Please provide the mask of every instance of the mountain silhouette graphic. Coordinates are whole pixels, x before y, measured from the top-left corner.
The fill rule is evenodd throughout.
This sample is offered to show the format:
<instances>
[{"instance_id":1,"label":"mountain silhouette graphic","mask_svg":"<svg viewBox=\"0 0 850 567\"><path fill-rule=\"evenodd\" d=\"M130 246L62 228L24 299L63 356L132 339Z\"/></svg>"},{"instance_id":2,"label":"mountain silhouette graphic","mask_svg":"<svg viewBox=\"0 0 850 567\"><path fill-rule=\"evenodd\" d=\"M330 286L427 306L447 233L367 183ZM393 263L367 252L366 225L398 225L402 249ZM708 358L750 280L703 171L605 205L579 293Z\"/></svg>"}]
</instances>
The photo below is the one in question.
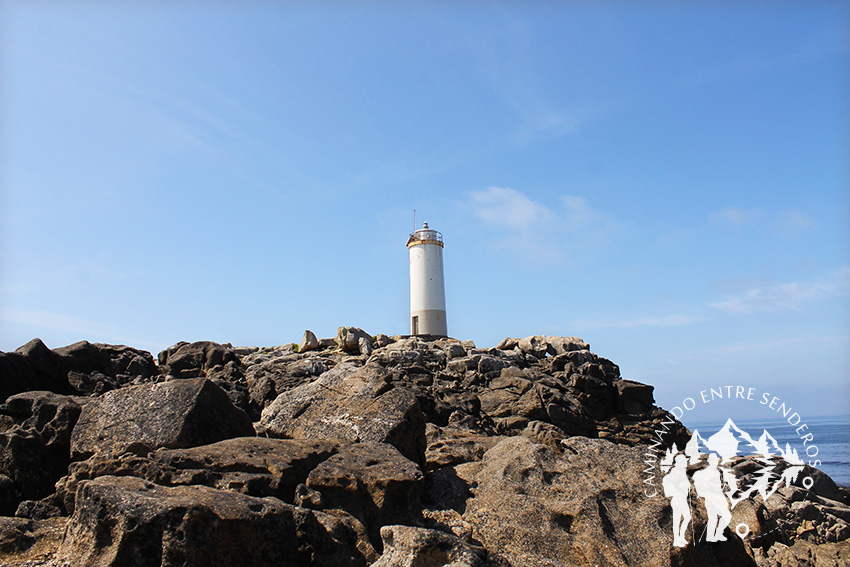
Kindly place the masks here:
<instances>
[{"instance_id":1,"label":"mountain silhouette graphic","mask_svg":"<svg viewBox=\"0 0 850 567\"><path fill-rule=\"evenodd\" d=\"M803 464L795 451L788 443L783 449L772 435L764 428L758 439L754 439L748 432L738 427L730 417L722 428L706 439L699 435L698 430L693 433L706 449L717 454L724 462L738 455L758 455L768 461L777 456L781 457L791 465Z\"/></svg>"}]
</instances>

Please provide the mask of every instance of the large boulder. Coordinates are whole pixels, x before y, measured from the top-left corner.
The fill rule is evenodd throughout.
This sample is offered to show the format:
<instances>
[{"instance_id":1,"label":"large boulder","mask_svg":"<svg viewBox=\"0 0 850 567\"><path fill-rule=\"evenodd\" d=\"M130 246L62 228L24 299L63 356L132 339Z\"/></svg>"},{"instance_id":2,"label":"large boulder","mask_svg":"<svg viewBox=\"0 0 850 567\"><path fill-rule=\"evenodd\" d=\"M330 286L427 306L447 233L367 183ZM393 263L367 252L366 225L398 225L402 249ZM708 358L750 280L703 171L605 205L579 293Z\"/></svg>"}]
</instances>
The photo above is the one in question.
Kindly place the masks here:
<instances>
[{"instance_id":1,"label":"large boulder","mask_svg":"<svg viewBox=\"0 0 850 567\"><path fill-rule=\"evenodd\" d=\"M306 487L299 496L302 504L323 509L342 509L359 519L366 527L375 547L381 545L380 528L385 525L402 523L411 524L418 522L424 476L418 466L403 456L391 445L379 443L359 443L342 448L340 452L318 465L307 477Z\"/></svg>"},{"instance_id":2,"label":"large boulder","mask_svg":"<svg viewBox=\"0 0 850 567\"><path fill-rule=\"evenodd\" d=\"M517 372L504 372L512 369L506 368L500 377L491 381L489 385L478 397L481 403L481 411L493 419L504 432L520 432L532 421L542 421L553 424L568 435L584 435L595 436L596 428L594 422L585 406L572 390L560 389L548 385L542 380L536 382L520 376Z\"/></svg>"},{"instance_id":3,"label":"large boulder","mask_svg":"<svg viewBox=\"0 0 850 567\"><path fill-rule=\"evenodd\" d=\"M424 463L425 441L425 422L416 398L408 389L393 387L389 382L391 375L387 370L377 365L355 366L351 364L340 364L314 381L280 394L262 413L261 424L269 436L314 439L340 439L350 443L363 442L387 443L396 447L403 455L417 463Z\"/></svg>"},{"instance_id":4,"label":"large boulder","mask_svg":"<svg viewBox=\"0 0 850 567\"><path fill-rule=\"evenodd\" d=\"M343 326L338 328L336 343L341 351L351 353L369 355L374 348L373 338L367 333L361 329L356 327L347 327Z\"/></svg>"},{"instance_id":5,"label":"large boulder","mask_svg":"<svg viewBox=\"0 0 850 567\"><path fill-rule=\"evenodd\" d=\"M74 460L85 459L96 453L120 453L132 448L136 450L147 449L193 447L231 438L254 435L254 430L247 414L234 406L227 394L212 381L201 379L173 380L161 383L137 385L108 392L84 407L71 436L71 453Z\"/></svg>"},{"instance_id":6,"label":"large boulder","mask_svg":"<svg viewBox=\"0 0 850 567\"><path fill-rule=\"evenodd\" d=\"M547 336L546 341L548 345L547 352L551 355L560 355L569 352L583 350L589 350L590 346L585 341L578 337L573 337Z\"/></svg>"},{"instance_id":7,"label":"large boulder","mask_svg":"<svg viewBox=\"0 0 850 567\"><path fill-rule=\"evenodd\" d=\"M108 476L81 483L77 495L77 503L58 554L59 560L74 565L108 565L112 567L167 567L213 565L220 567L265 567L269 565L320 566L336 567L366 565L368 560L356 545L359 537L356 524L340 516L333 516L292 506L273 498L257 498L201 486L162 487L137 478Z\"/></svg>"},{"instance_id":8,"label":"large boulder","mask_svg":"<svg viewBox=\"0 0 850 567\"><path fill-rule=\"evenodd\" d=\"M298 347L298 352L303 353L309 351L318 349L320 344L316 336L313 332L309 330L305 330L305 332L301 342Z\"/></svg>"},{"instance_id":9,"label":"large boulder","mask_svg":"<svg viewBox=\"0 0 850 567\"><path fill-rule=\"evenodd\" d=\"M183 449L161 449L150 455L150 459L163 469L173 471L168 480L169 484L201 484L215 488L234 490L254 496L272 496L290 503L294 501L295 490L298 485L305 482L311 471L338 451L338 444L332 441L300 439L278 439L253 437L226 440L205 446Z\"/></svg>"}]
</instances>

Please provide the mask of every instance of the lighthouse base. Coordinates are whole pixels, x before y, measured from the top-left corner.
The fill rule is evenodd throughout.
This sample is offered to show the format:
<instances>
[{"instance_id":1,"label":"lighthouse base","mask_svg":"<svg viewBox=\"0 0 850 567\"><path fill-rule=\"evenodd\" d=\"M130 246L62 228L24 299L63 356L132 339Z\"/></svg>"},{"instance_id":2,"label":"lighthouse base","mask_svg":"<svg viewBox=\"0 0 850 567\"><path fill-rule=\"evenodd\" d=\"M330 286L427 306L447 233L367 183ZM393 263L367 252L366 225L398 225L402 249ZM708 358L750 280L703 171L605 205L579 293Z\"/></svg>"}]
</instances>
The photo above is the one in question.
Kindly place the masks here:
<instances>
[{"instance_id":1,"label":"lighthouse base","mask_svg":"<svg viewBox=\"0 0 850 567\"><path fill-rule=\"evenodd\" d=\"M445 310L416 310L411 312L411 335L417 336L422 335L447 336L447 329L446 314Z\"/></svg>"}]
</instances>

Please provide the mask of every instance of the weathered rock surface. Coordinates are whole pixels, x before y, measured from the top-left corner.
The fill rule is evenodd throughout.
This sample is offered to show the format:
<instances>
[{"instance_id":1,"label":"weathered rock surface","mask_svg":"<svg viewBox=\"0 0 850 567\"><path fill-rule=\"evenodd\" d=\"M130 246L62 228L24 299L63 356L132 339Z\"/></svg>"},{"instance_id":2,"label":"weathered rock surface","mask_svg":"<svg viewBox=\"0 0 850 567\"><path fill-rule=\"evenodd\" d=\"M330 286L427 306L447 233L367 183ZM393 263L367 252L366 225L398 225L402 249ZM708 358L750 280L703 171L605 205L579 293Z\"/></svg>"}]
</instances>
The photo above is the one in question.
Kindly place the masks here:
<instances>
[{"instance_id":1,"label":"weathered rock surface","mask_svg":"<svg viewBox=\"0 0 850 567\"><path fill-rule=\"evenodd\" d=\"M81 483L78 490L76 507L59 550L59 558L74 565L147 566L176 567L186 565L209 565L243 567L276 565L327 566L366 565L366 559L356 547L357 531L338 517L298 508L271 498L257 498L201 486L164 487L131 477L103 477Z\"/></svg>"},{"instance_id":2,"label":"weathered rock surface","mask_svg":"<svg viewBox=\"0 0 850 567\"><path fill-rule=\"evenodd\" d=\"M491 564L487 560L487 553L481 548L475 548L453 535L440 531L402 525L386 526L381 529L384 553L371 567L423 567L430 566L439 567L443 566L460 567L485 567Z\"/></svg>"},{"instance_id":3,"label":"weathered rock surface","mask_svg":"<svg viewBox=\"0 0 850 567\"><path fill-rule=\"evenodd\" d=\"M170 374L178 378L189 378L206 377L207 372L218 366L223 367L228 364L238 362L238 358L230 345L224 345L209 341L200 341L192 343L180 342L159 353L158 357L159 365Z\"/></svg>"},{"instance_id":4,"label":"weathered rock surface","mask_svg":"<svg viewBox=\"0 0 850 567\"><path fill-rule=\"evenodd\" d=\"M397 523L412 524L418 522L424 476L418 466L403 456L391 445L380 443L358 443L342 448L339 453L319 464L310 474L296 501L302 505L324 510L341 509L356 517L366 526L375 547L381 544L380 527Z\"/></svg>"},{"instance_id":5,"label":"weathered rock surface","mask_svg":"<svg viewBox=\"0 0 850 567\"><path fill-rule=\"evenodd\" d=\"M23 518L0 517L0 565L11 567L33 567L43 565L55 565L51 560L55 557L55 553L62 540L68 518L53 518L41 521L35 521Z\"/></svg>"},{"instance_id":6,"label":"weathered rock surface","mask_svg":"<svg viewBox=\"0 0 850 567\"><path fill-rule=\"evenodd\" d=\"M513 565L537 566L562 564L582 566L603 565L642 565L655 567L672 564L671 520L667 501L663 499L647 499L642 492L642 465L639 451L615 445L607 441L573 437L563 441L563 452L520 436L506 439L488 451L480 462L468 463L455 467L455 474L471 488L474 496L465 502L462 518L473 526L473 536L488 549L497 550ZM702 559L701 565L752 565L742 545L735 549L733 541L722 554L711 552L714 562Z\"/></svg>"},{"instance_id":7,"label":"weathered rock surface","mask_svg":"<svg viewBox=\"0 0 850 567\"><path fill-rule=\"evenodd\" d=\"M69 365L68 380L77 392L83 394L97 394L135 382L145 381L157 375L158 371L156 364L150 353L122 345L111 345L82 341L53 351L70 361Z\"/></svg>"},{"instance_id":8,"label":"weathered rock surface","mask_svg":"<svg viewBox=\"0 0 850 567\"><path fill-rule=\"evenodd\" d=\"M81 412L81 407L90 399L60 395L45 391L32 391L14 395L7 399L1 411L12 420L6 430L0 433L0 474L10 482L0 483L0 514L12 515L22 500L36 500L47 496L53 492L55 483L66 473L70 460L70 439L72 430Z\"/></svg>"},{"instance_id":9,"label":"weathered rock surface","mask_svg":"<svg viewBox=\"0 0 850 567\"><path fill-rule=\"evenodd\" d=\"M46 445L69 445L72 431L79 417L82 407L91 401L91 398L76 396L64 396L45 391L29 391L9 397L2 408L3 413L11 417L20 428L37 431Z\"/></svg>"},{"instance_id":10,"label":"weathered rock surface","mask_svg":"<svg viewBox=\"0 0 850 567\"><path fill-rule=\"evenodd\" d=\"M790 546L778 543L771 547L767 555L758 555L758 567L847 567L850 563L850 542L846 541L817 545L801 539Z\"/></svg>"},{"instance_id":11,"label":"weathered rock surface","mask_svg":"<svg viewBox=\"0 0 850 567\"><path fill-rule=\"evenodd\" d=\"M337 364L339 356L335 353L321 352L296 353L288 349L267 351L258 351L250 353L243 358L246 385L249 393L252 412L252 420L256 421L260 419L260 412L280 394L302 384L313 380Z\"/></svg>"},{"instance_id":12,"label":"weathered rock surface","mask_svg":"<svg viewBox=\"0 0 850 567\"><path fill-rule=\"evenodd\" d=\"M502 436L486 436L455 428L439 428L435 427L426 450L426 469L431 470L453 465L480 460L487 451L506 438Z\"/></svg>"},{"instance_id":13,"label":"weathered rock surface","mask_svg":"<svg viewBox=\"0 0 850 567\"><path fill-rule=\"evenodd\" d=\"M425 442L424 428L425 422L416 399L408 390L394 387L389 383L390 374L380 366L370 365L359 368L351 364L343 364L329 371L316 380L283 393L262 412L261 423L269 435L280 437L315 439L339 439L351 443L371 441L393 445L404 455L418 463L424 462Z\"/></svg>"},{"instance_id":14,"label":"weathered rock surface","mask_svg":"<svg viewBox=\"0 0 850 567\"><path fill-rule=\"evenodd\" d=\"M71 436L71 455L76 460L84 459L96 453L119 453L133 447L151 450L163 447L174 448L198 446L229 438L252 435L254 431L248 416L234 406L225 392L211 381L201 378L197 379L174 380L161 383L132 386L104 394L95 401L85 406Z\"/></svg>"},{"instance_id":15,"label":"weathered rock surface","mask_svg":"<svg viewBox=\"0 0 850 567\"><path fill-rule=\"evenodd\" d=\"M235 491L257 497L271 496L293 504L296 486L305 482L313 469L338 451L338 443L321 440L300 440L242 437L187 449L161 449L146 455L126 453L119 456L97 455L85 461L71 464L68 475L57 484L56 500L69 512L73 512L76 490L79 482L105 476L135 476L164 486L199 485Z\"/></svg>"}]
</instances>

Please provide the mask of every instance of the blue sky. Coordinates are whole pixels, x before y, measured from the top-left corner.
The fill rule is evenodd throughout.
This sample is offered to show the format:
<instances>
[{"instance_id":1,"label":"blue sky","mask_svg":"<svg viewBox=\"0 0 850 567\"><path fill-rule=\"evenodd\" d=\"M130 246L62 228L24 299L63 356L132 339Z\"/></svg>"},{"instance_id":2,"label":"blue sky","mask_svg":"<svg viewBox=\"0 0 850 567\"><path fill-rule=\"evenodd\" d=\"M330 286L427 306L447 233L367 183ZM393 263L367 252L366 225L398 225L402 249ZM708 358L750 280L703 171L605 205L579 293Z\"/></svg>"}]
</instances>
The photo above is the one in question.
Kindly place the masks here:
<instances>
[{"instance_id":1,"label":"blue sky","mask_svg":"<svg viewBox=\"0 0 850 567\"><path fill-rule=\"evenodd\" d=\"M564 2L316 2L50 2L3 0L0 7L0 350L11 351L37 335L53 348L81 340L128 344L156 352L180 340L212 340L240 345L298 342L305 328L328 337L342 324L390 334L408 332L407 234L413 229L413 213L444 233L449 334L490 347L506 336L578 335L622 367L623 376L655 385L658 402L668 407L713 385L742 384L782 395L811 415L850 413L850 226L850 80L850 5L844 2Z\"/></svg>"}]
</instances>

